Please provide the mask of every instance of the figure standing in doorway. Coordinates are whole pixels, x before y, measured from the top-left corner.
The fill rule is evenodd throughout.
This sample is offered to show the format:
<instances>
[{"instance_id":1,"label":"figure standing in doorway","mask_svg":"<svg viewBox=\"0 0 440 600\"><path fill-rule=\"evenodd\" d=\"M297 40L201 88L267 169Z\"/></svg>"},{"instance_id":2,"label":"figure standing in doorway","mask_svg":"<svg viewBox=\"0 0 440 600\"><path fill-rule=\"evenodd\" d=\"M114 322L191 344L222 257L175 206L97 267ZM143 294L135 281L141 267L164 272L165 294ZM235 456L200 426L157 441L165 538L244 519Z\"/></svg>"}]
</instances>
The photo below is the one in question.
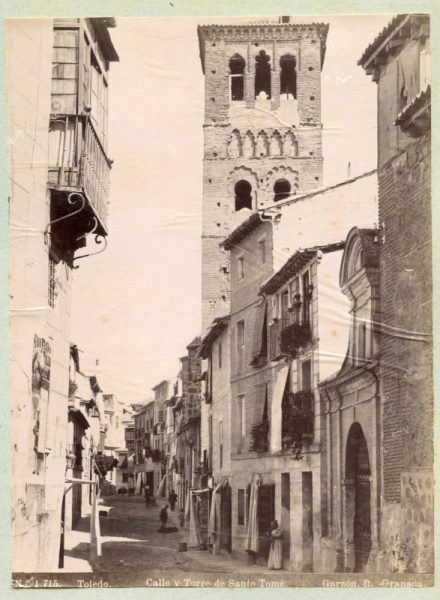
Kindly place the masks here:
<instances>
[{"instance_id":1,"label":"figure standing in doorway","mask_svg":"<svg viewBox=\"0 0 440 600\"><path fill-rule=\"evenodd\" d=\"M269 555L268 560L268 568L277 570L282 569L282 532L276 520L271 522L270 529L270 534L271 542Z\"/></svg>"}]
</instances>

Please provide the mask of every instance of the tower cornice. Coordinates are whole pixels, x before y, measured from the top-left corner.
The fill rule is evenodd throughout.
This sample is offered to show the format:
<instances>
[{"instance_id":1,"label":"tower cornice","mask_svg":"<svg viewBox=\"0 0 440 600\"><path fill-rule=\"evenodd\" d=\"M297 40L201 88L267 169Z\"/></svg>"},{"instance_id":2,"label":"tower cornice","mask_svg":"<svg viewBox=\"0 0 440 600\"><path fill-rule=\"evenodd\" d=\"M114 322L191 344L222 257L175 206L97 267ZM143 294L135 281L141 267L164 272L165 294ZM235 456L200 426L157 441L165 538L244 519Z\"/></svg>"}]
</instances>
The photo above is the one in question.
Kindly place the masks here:
<instances>
[{"instance_id":1,"label":"tower cornice","mask_svg":"<svg viewBox=\"0 0 440 600\"><path fill-rule=\"evenodd\" d=\"M235 25L201 25L197 28L199 43L201 64L203 73L205 73L205 57L204 42L209 41L214 42L218 41L239 42L270 41L294 41L314 36L318 37L321 43L321 69L323 64L326 50L326 42L329 25L324 23L311 23L305 24L264 22L256 24L254 23Z\"/></svg>"}]
</instances>

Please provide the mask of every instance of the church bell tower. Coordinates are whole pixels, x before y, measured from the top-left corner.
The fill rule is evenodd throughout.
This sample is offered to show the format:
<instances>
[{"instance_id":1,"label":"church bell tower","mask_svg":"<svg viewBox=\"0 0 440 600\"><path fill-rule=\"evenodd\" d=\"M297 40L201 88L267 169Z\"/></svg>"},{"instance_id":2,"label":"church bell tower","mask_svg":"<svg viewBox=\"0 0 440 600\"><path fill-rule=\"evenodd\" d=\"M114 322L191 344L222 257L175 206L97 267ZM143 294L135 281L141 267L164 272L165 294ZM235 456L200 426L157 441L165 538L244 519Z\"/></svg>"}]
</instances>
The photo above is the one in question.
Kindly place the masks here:
<instances>
[{"instance_id":1,"label":"church bell tower","mask_svg":"<svg viewBox=\"0 0 440 600\"><path fill-rule=\"evenodd\" d=\"M205 78L202 256L202 336L206 331L213 319L227 314L229 309L229 255L218 245L249 213L270 203L275 203L297 193L322 186L321 72L325 54L328 25L319 23L301 24L293 22L290 16L245 24L198 26L198 33L202 68Z\"/></svg>"}]
</instances>

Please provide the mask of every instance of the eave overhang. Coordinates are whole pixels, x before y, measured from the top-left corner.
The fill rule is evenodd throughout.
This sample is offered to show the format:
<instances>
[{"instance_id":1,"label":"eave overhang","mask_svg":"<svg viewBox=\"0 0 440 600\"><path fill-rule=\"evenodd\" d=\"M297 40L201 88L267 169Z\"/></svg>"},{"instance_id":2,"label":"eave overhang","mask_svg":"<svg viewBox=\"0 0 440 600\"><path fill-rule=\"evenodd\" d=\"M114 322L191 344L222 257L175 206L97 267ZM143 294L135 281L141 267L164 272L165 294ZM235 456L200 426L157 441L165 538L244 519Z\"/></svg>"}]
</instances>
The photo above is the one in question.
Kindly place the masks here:
<instances>
[{"instance_id":1,"label":"eave overhang","mask_svg":"<svg viewBox=\"0 0 440 600\"><path fill-rule=\"evenodd\" d=\"M412 38L427 37L429 34L429 15L425 14L399 14L393 18L390 22L367 48L361 57L358 61L358 65L362 66L368 75L373 75L373 81L378 82L380 67L387 63L389 57L397 54L405 43L407 39Z\"/></svg>"},{"instance_id":2,"label":"eave overhang","mask_svg":"<svg viewBox=\"0 0 440 600\"><path fill-rule=\"evenodd\" d=\"M228 235L220 244L221 247L228 251L232 249L236 245L242 241L245 237L255 229L263 222L261 216L260 212L255 211L245 220Z\"/></svg>"},{"instance_id":3,"label":"eave overhang","mask_svg":"<svg viewBox=\"0 0 440 600\"><path fill-rule=\"evenodd\" d=\"M198 357L204 359L209 358L214 342L227 327L229 320L229 316L215 318L210 329L206 335L202 340L200 348L198 352Z\"/></svg>"},{"instance_id":4,"label":"eave overhang","mask_svg":"<svg viewBox=\"0 0 440 600\"><path fill-rule=\"evenodd\" d=\"M99 18L89 18L92 24L97 36L99 44L107 61L112 62L119 62L119 57L114 46L108 29L116 27L116 20L111 17L103 17Z\"/></svg>"},{"instance_id":5,"label":"eave overhang","mask_svg":"<svg viewBox=\"0 0 440 600\"><path fill-rule=\"evenodd\" d=\"M394 125L399 125L402 131L411 137L419 137L430 130L431 126L431 88L429 85L427 89L419 93L398 115Z\"/></svg>"}]
</instances>

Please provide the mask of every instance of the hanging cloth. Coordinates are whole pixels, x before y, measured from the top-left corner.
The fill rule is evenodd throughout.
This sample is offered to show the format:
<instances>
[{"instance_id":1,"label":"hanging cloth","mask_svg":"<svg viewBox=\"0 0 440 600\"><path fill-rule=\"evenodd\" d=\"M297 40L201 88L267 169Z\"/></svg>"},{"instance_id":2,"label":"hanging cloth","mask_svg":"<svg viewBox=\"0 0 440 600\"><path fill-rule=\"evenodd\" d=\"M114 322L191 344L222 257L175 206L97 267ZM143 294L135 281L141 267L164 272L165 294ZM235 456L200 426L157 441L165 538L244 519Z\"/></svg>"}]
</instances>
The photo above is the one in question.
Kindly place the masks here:
<instances>
[{"instance_id":1,"label":"hanging cloth","mask_svg":"<svg viewBox=\"0 0 440 600\"><path fill-rule=\"evenodd\" d=\"M197 503L199 500L196 495L191 490L189 494L190 498L190 511L189 534L189 547L200 547L202 540L200 529L200 525L197 508Z\"/></svg>"},{"instance_id":2,"label":"hanging cloth","mask_svg":"<svg viewBox=\"0 0 440 600\"><path fill-rule=\"evenodd\" d=\"M286 386L287 379L289 371L289 365L284 365L278 372L274 388L272 400L271 411L270 438L270 449L271 453L276 453L282 449L282 401Z\"/></svg>"},{"instance_id":3,"label":"hanging cloth","mask_svg":"<svg viewBox=\"0 0 440 600\"><path fill-rule=\"evenodd\" d=\"M191 492L189 491L186 496L185 508L184 517L186 521L189 521L190 517L190 510Z\"/></svg>"},{"instance_id":4,"label":"hanging cloth","mask_svg":"<svg viewBox=\"0 0 440 600\"><path fill-rule=\"evenodd\" d=\"M209 541L214 545L219 539L221 528L221 497L220 490L222 486L227 482L226 478L222 478L217 486L214 488L211 500L211 504L209 517L208 536Z\"/></svg>"},{"instance_id":5,"label":"hanging cloth","mask_svg":"<svg viewBox=\"0 0 440 600\"><path fill-rule=\"evenodd\" d=\"M258 364L258 360L265 354L266 350L265 346L266 324L266 318L267 302L265 298L256 308L256 312L252 346L252 358L251 365Z\"/></svg>"},{"instance_id":6,"label":"hanging cloth","mask_svg":"<svg viewBox=\"0 0 440 600\"><path fill-rule=\"evenodd\" d=\"M158 488L156 494L157 497L161 496L165 486L166 479L166 475L164 475Z\"/></svg>"},{"instance_id":7,"label":"hanging cloth","mask_svg":"<svg viewBox=\"0 0 440 600\"><path fill-rule=\"evenodd\" d=\"M142 477L141 473L138 473L137 476L136 485L136 489L135 491L138 496L141 493Z\"/></svg>"},{"instance_id":8,"label":"hanging cloth","mask_svg":"<svg viewBox=\"0 0 440 600\"><path fill-rule=\"evenodd\" d=\"M259 549L259 530L257 509L258 505L258 491L261 484L261 476L258 474L253 474L250 492L248 522L246 540L246 545L245 547L246 551L251 552L258 553Z\"/></svg>"}]
</instances>

